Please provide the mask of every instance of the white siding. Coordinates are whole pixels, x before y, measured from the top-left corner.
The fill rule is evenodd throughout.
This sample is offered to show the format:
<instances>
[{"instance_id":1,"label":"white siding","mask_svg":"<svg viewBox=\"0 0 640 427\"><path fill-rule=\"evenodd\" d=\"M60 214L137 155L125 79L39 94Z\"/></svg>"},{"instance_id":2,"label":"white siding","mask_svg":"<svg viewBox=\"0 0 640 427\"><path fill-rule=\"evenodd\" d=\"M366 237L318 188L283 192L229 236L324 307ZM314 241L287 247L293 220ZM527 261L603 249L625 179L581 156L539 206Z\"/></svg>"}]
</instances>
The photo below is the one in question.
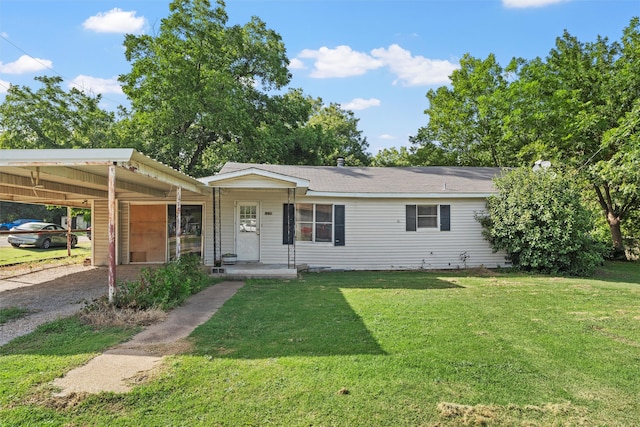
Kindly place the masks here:
<instances>
[{"instance_id":1,"label":"white siding","mask_svg":"<svg viewBox=\"0 0 640 427\"><path fill-rule=\"evenodd\" d=\"M118 264L129 264L130 260L129 239L130 235L129 230L129 210L130 204L126 202L119 203L118 216L118 233L119 241L117 258L118 260Z\"/></svg>"},{"instance_id":2,"label":"white siding","mask_svg":"<svg viewBox=\"0 0 640 427\"><path fill-rule=\"evenodd\" d=\"M214 266L214 237L213 226L214 228L213 219L213 201L211 195L203 205L202 231L203 245L203 263L210 266Z\"/></svg>"},{"instance_id":3,"label":"white siding","mask_svg":"<svg viewBox=\"0 0 640 427\"><path fill-rule=\"evenodd\" d=\"M108 266L108 204L107 200L95 200L93 205L92 222L92 239L93 261L93 265L98 266Z\"/></svg>"},{"instance_id":4,"label":"white siding","mask_svg":"<svg viewBox=\"0 0 640 427\"><path fill-rule=\"evenodd\" d=\"M493 253L489 243L481 236L482 228L475 218L476 212L484 210L485 199L413 199L399 200L350 198L340 199L314 198L297 196L296 203L345 204L345 246L335 246L331 243L297 242L295 248L296 265L306 264L312 267L321 267L347 269L450 269L481 266L491 267L506 266L505 253ZM261 263L287 263L287 245L282 244L283 204L287 202L286 191L227 191L222 195L222 252L231 252L235 251L234 232L234 201L260 201L261 224L260 237ZM405 228L405 208L406 204L446 204L451 206L451 232L433 229L408 232Z\"/></svg>"}]
</instances>

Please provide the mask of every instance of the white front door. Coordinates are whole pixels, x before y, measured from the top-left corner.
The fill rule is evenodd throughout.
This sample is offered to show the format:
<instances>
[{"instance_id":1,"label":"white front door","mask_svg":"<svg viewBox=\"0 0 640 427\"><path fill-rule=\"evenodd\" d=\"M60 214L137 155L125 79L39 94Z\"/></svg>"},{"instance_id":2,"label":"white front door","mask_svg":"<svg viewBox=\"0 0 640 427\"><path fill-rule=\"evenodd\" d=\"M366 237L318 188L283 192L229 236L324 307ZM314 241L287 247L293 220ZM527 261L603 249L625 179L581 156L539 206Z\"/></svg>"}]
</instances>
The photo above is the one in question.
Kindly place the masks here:
<instances>
[{"instance_id":1,"label":"white front door","mask_svg":"<svg viewBox=\"0 0 640 427\"><path fill-rule=\"evenodd\" d=\"M260 257L260 242L259 237L260 233L259 214L259 204L256 202L238 202L237 206L236 221L236 233L237 253L239 261L259 261Z\"/></svg>"}]
</instances>

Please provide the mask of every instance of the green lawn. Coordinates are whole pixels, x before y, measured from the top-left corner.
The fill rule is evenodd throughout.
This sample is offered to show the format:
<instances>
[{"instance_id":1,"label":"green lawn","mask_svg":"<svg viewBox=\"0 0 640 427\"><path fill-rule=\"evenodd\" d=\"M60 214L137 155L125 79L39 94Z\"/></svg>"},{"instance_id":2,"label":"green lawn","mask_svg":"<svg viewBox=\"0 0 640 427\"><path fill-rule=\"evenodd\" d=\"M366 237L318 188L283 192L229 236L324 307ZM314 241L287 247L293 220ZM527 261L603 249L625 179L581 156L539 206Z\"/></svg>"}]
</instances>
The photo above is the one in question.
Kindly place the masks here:
<instances>
[{"instance_id":1,"label":"green lawn","mask_svg":"<svg viewBox=\"0 0 640 427\"><path fill-rule=\"evenodd\" d=\"M0 348L0 425L209 426L398 426L519 425L640 426L640 265L636 263L614 263L589 279L544 277L513 273L467 272L365 272L309 274L296 281L250 281L209 320L192 334L193 349L190 353L169 358L162 371L127 394L103 394L64 400L52 398L48 382L86 360L103 348L131 335L134 331L116 330L94 331L72 319L58 322Z\"/></svg>"},{"instance_id":2,"label":"green lawn","mask_svg":"<svg viewBox=\"0 0 640 427\"><path fill-rule=\"evenodd\" d=\"M19 248L7 247L0 248L0 267L10 265L21 263L29 263L67 257L67 251L66 247L55 247L47 249L42 249L28 246L24 246ZM91 256L91 242L81 242L75 248L71 250L71 256L76 258L83 259Z\"/></svg>"}]
</instances>

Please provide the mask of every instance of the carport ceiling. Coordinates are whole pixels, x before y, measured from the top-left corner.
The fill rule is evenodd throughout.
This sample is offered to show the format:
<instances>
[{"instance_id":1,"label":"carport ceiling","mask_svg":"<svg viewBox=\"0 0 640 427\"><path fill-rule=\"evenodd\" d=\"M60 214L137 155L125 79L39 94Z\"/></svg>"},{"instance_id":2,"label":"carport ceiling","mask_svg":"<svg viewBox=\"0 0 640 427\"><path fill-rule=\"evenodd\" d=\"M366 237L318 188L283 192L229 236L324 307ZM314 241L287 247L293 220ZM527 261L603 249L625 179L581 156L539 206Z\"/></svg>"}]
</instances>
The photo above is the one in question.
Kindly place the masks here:
<instances>
[{"instance_id":1,"label":"carport ceiling","mask_svg":"<svg viewBox=\"0 0 640 427\"><path fill-rule=\"evenodd\" d=\"M108 199L108 171L110 165L116 165L116 198L123 200L140 200L175 197L176 189L181 186L183 198L191 194L204 194L210 191L204 184L132 149L44 149L42 150L0 150L0 200L17 202L80 207L89 207L91 200Z\"/></svg>"}]
</instances>

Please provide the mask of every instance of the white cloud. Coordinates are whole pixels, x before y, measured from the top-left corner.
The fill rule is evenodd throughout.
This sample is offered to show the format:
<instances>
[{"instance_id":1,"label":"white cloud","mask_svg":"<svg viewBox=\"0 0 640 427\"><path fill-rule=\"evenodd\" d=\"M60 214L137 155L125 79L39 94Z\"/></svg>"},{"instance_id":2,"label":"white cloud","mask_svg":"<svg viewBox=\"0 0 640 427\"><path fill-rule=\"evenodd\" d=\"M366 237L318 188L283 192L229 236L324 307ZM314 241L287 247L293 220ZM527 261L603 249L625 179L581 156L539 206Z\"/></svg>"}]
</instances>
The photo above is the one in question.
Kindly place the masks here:
<instances>
[{"instance_id":1,"label":"white cloud","mask_svg":"<svg viewBox=\"0 0 640 427\"><path fill-rule=\"evenodd\" d=\"M106 79L82 75L78 75L69 83L69 87L74 87L90 95L114 93L115 94L123 94L122 89L118 80L114 78L110 79Z\"/></svg>"},{"instance_id":2,"label":"white cloud","mask_svg":"<svg viewBox=\"0 0 640 427\"><path fill-rule=\"evenodd\" d=\"M396 140L397 138L396 136L388 134L383 134L379 136L380 139L385 140Z\"/></svg>"},{"instance_id":3,"label":"white cloud","mask_svg":"<svg viewBox=\"0 0 640 427\"><path fill-rule=\"evenodd\" d=\"M378 99L374 98L366 99L360 98L356 98L347 103L341 104L341 107L347 110L352 110L354 111L367 109L367 108L379 106L382 102Z\"/></svg>"},{"instance_id":4,"label":"white cloud","mask_svg":"<svg viewBox=\"0 0 640 427\"><path fill-rule=\"evenodd\" d=\"M296 58L290 60L289 66L288 68L293 70L306 69L304 62Z\"/></svg>"},{"instance_id":5,"label":"white cloud","mask_svg":"<svg viewBox=\"0 0 640 427\"><path fill-rule=\"evenodd\" d=\"M460 66L447 60L430 59L422 56L412 56L411 52L402 48L395 43L387 49L383 48L373 49L370 54L354 51L348 46L343 45L333 49L323 47L317 50L305 49L299 54L297 58L311 58L315 59L314 67L309 76L316 78L342 78L362 75L369 71L386 66L397 78L392 84L401 84L405 86L425 86L448 83L450 74ZM300 70L300 59L293 59L290 63Z\"/></svg>"},{"instance_id":6,"label":"white cloud","mask_svg":"<svg viewBox=\"0 0 640 427\"><path fill-rule=\"evenodd\" d=\"M412 56L410 51L406 50L395 44L386 49L382 48L372 50L372 55L382 61L398 78L393 84L401 83L406 86L424 86L448 83L450 74L459 67L458 64L453 63L446 60L429 59L422 56Z\"/></svg>"},{"instance_id":7,"label":"white cloud","mask_svg":"<svg viewBox=\"0 0 640 427\"><path fill-rule=\"evenodd\" d=\"M304 49L298 56L301 58L311 58L315 59L314 68L310 75L315 78L327 78L356 76L365 74L367 71L379 68L383 66L382 61L376 59L365 53L354 51L348 46L341 45L334 49L322 47L318 50Z\"/></svg>"},{"instance_id":8,"label":"white cloud","mask_svg":"<svg viewBox=\"0 0 640 427\"><path fill-rule=\"evenodd\" d=\"M101 12L96 15L90 17L84 21L83 26L85 29L103 33L129 33L136 34L141 33L147 24L147 20L143 17L136 17L136 11L124 11L118 8L114 8L107 12Z\"/></svg>"},{"instance_id":9,"label":"white cloud","mask_svg":"<svg viewBox=\"0 0 640 427\"><path fill-rule=\"evenodd\" d=\"M507 8L522 8L541 7L549 5L569 1L571 0L502 0L503 6Z\"/></svg>"},{"instance_id":10,"label":"white cloud","mask_svg":"<svg viewBox=\"0 0 640 427\"><path fill-rule=\"evenodd\" d=\"M14 62L4 64L0 62L0 73L13 74L21 74L41 71L48 68L51 69L53 65L52 61L38 58L34 58L27 55L23 55Z\"/></svg>"}]
</instances>

